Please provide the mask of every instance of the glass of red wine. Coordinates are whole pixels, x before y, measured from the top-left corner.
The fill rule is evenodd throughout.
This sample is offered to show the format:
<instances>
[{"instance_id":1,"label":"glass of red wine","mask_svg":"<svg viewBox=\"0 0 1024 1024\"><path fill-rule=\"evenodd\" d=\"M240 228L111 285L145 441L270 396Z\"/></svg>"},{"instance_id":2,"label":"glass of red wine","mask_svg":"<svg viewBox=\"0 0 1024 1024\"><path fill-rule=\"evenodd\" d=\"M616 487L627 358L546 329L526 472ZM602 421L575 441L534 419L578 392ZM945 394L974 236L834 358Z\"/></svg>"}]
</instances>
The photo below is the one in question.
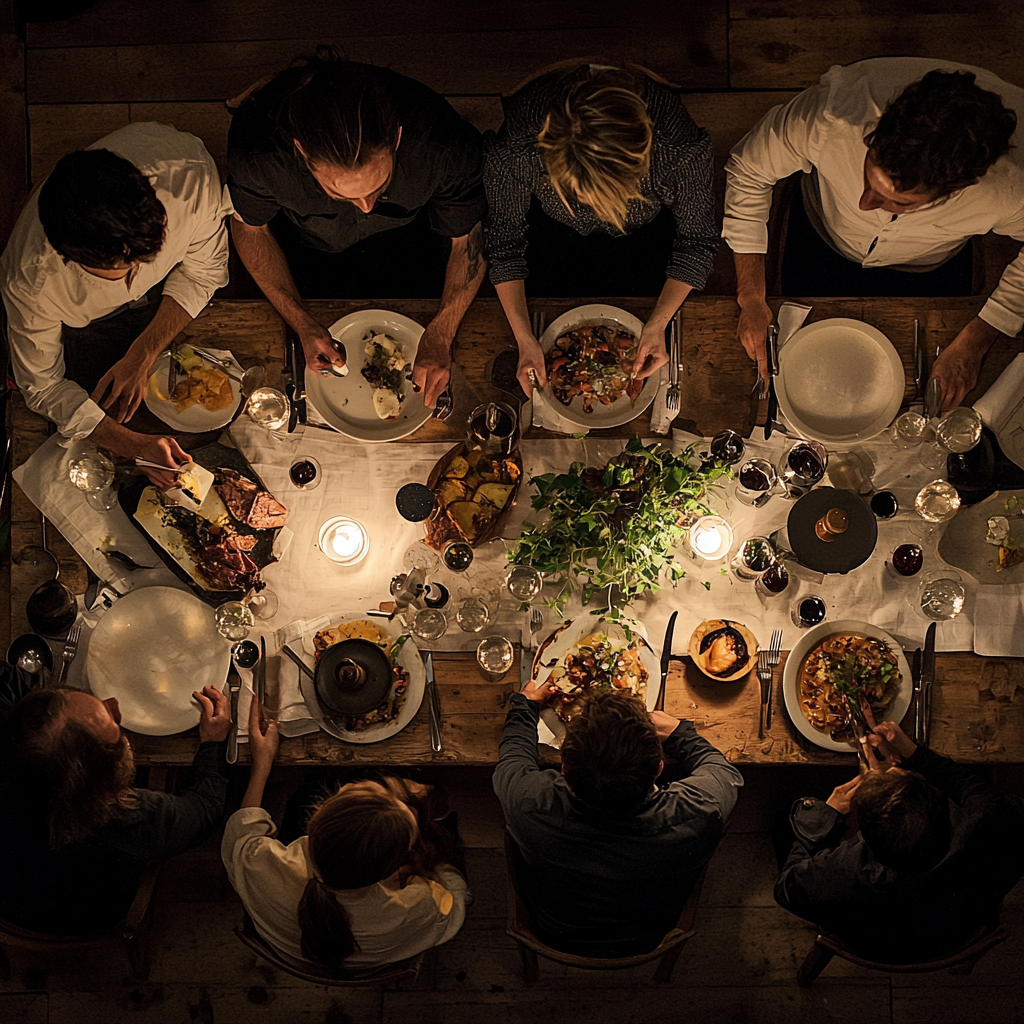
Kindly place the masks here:
<instances>
[{"instance_id":1,"label":"glass of red wine","mask_svg":"<svg viewBox=\"0 0 1024 1024\"><path fill-rule=\"evenodd\" d=\"M794 603L791 614L792 621L800 628L809 628L820 624L826 618L826 606L824 600L816 595L806 595Z\"/></svg>"},{"instance_id":2,"label":"glass of red wine","mask_svg":"<svg viewBox=\"0 0 1024 1024\"><path fill-rule=\"evenodd\" d=\"M741 465L737 477L736 498L746 505L763 505L777 482L776 469L767 459L755 457L748 460Z\"/></svg>"},{"instance_id":3,"label":"glass of red wine","mask_svg":"<svg viewBox=\"0 0 1024 1024\"><path fill-rule=\"evenodd\" d=\"M921 545L911 542L898 545L892 552L890 558L886 563L886 569L890 576L898 580L916 576L923 567L923 551Z\"/></svg>"},{"instance_id":4,"label":"glass of red wine","mask_svg":"<svg viewBox=\"0 0 1024 1024\"><path fill-rule=\"evenodd\" d=\"M785 497L795 500L811 490L824 477L828 463L828 453L824 446L816 441L798 440L786 450L779 462L777 468L778 476L785 488Z\"/></svg>"},{"instance_id":5,"label":"glass of red wine","mask_svg":"<svg viewBox=\"0 0 1024 1024\"><path fill-rule=\"evenodd\" d=\"M770 599L778 596L786 591L790 583L790 575L783 562L777 562L765 571L755 582L755 592L763 599Z\"/></svg>"},{"instance_id":6,"label":"glass of red wine","mask_svg":"<svg viewBox=\"0 0 1024 1024\"><path fill-rule=\"evenodd\" d=\"M289 470L289 479L292 485L300 490L307 491L315 489L320 485L322 478L322 469L317 460L306 455L292 464Z\"/></svg>"}]
</instances>

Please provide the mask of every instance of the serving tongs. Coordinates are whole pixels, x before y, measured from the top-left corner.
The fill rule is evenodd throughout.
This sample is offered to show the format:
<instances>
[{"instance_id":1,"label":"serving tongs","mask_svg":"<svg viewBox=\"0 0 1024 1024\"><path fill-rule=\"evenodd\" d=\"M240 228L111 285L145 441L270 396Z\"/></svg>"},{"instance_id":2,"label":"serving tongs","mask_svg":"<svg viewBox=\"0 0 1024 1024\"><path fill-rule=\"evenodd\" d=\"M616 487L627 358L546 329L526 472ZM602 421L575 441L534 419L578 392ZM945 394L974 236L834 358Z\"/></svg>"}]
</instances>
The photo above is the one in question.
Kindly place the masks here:
<instances>
[{"instance_id":1,"label":"serving tongs","mask_svg":"<svg viewBox=\"0 0 1024 1024\"><path fill-rule=\"evenodd\" d=\"M307 422L307 397L304 384L305 378L305 361L300 341L294 331L286 329L286 343L290 381L285 389L290 405L288 425L287 429L289 433L294 432L296 426L300 421L304 426Z\"/></svg>"}]
</instances>

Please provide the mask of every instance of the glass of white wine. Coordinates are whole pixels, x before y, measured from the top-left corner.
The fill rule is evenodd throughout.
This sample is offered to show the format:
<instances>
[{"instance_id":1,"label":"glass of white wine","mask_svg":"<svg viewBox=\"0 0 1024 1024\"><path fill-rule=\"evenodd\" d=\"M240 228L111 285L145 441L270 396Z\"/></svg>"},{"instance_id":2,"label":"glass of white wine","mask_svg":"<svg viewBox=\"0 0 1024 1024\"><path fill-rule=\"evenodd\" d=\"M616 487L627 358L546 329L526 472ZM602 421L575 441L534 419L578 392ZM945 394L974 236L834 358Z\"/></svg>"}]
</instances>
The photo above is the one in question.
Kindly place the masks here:
<instances>
[{"instance_id":1,"label":"glass of white wine","mask_svg":"<svg viewBox=\"0 0 1024 1024\"><path fill-rule=\"evenodd\" d=\"M528 604L541 592L543 581L541 574L531 566L523 565L513 565L505 576L505 583L509 592L517 602Z\"/></svg>"},{"instance_id":2,"label":"glass of white wine","mask_svg":"<svg viewBox=\"0 0 1024 1024\"><path fill-rule=\"evenodd\" d=\"M87 503L97 511L107 512L117 503L111 486L115 476L114 464L104 453L90 445L85 445L68 462L68 475L71 482L85 494Z\"/></svg>"},{"instance_id":3,"label":"glass of white wine","mask_svg":"<svg viewBox=\"0 0 1024 1024\"><path fill-rule=\"evenodd\" d=\"M254 390L248 398L245 411L252 421L270 431L272 437L277 437L277 432L289 422L290 406L287 396L280 391L270 387L261 387Z\"/></svg>"},{"instance_id":4,"label":"glass of white wine","mask_svg":"<svg viewBox=\"0 0 1024 1024\"><path fill-rule=\"evenodd\" d=\"M918 412L908 411L897 417L889 428L889 437L898 449L907 449L921 444L932 437L932 429L925 417Z\"/></svg>"},{"instance_id":5,"label":"glass of white wine","mask_svg":"<svg viewBox=\"0 0 1024 1024\"><path fill-rule=\"evenodd\" d=\"M982 431L982 418L973 408L964 406L953 409L936 424L934 442L924 447L921 453L921 462L929 469L937 470L945 466L948 454L963 454L973 449L980 442Z\"/></svg>"},{"instance_id":6,"label":"glass of white wine","mask_svg":"<svg viewBox=\"0 0 1024 1024\"><path fill-rule=\"evenodd\" d=\"M948 621L960 614L963 609L965 598L965 590L958 574L950 570L944 570L927 577L920 585L918 595L920 609L927 618L937 621Z\"/></svg>"},{"instance_id":7,"label":"glass of white wine","mask_svg":"<svg viewBox=\"0 0 1024 1024\"><path fill-rule=\"evenodd\" d=\"M910 528L910 532L919 538L930 539L934 533L935 525L951 519L960 508L961 500L956 488L945 480L937 479L923 486L915 498L914 507L922 521L913 523Z\"/></svg>"},{"instance_id":8,"label":"glass of white wine","mask_svg":"<svg viewBox=\"0 0 1024 1024\"><path fill-rule=\"evenodd\" d=\"M218 606L215 611L215 625L219 633L228 640L237 643L247 638L255 624L255 617L250 607L242 601L227 601Z\"/></svg>"}]
</instances>

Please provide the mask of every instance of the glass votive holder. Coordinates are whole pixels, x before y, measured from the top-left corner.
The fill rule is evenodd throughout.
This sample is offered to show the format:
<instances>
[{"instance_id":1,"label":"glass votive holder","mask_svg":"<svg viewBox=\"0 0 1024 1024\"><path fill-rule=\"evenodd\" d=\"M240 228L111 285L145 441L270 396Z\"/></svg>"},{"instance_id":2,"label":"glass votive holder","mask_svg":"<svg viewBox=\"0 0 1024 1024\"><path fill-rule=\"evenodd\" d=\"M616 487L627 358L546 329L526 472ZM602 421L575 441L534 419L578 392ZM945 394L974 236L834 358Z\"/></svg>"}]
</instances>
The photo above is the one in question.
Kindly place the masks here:
<instances>
[{"instance_id":1,"label":"glass votive holder","mask_svg":"<svg viewBox=\"0 0 1024 1024\"><path fill-rule=\"evenodd\" d=\"M369 549L369 539L366 529L359 521L347 516L335 516L322 523L318 537L318 547L330 560L340 565L349 566L356 564L364 559Z\"/></svg>"},{"instance_id":2,"label":"glass votive holder","mask_svg":"<svg viewBox=\"0 0 1024 1024\"><path fill-rule=\"evenodd\" d=\"M702 559L707 562L717 562L727 557L734 539L733 530L727 521L716 515L708 515L697 519L691 526L687 536L687 543L692 556L696 559Z\"/></svg>"}]
</instances>

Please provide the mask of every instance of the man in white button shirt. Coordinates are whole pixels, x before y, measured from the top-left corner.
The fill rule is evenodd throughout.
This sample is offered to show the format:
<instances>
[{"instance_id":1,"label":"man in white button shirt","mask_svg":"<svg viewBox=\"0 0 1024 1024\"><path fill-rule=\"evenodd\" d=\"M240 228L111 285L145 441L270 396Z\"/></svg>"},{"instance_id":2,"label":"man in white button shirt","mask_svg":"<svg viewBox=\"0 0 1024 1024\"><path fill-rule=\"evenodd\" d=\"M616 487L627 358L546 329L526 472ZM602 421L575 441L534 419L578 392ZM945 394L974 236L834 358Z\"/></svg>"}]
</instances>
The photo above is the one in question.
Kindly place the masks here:
<instances>
[{"instance_id":1,"label":"man in white button shirt","mask_svg":"<svg viewBox=\"0 0 1024 1024\"><path fill-rule=\"evenodd\" d=\"M8 337L13 374L29 408L53 421L66 438L86 438L114 454L174 466L189 460L172 438L138 433L125 426L143 399L154 362L178 334L205 307L215 290L227 283L228 248L222 187L216 165L199 139L158 123L135 123L113 132L86 150L67 154L25 206L0 261L0 285L8 320ZM162 282L162 295L155 313L114 366L95 366L98 355L77 354L92 393L67 377L63 328L81 328L144 301L147 293ZM158 473L154 478L168 484L172 478Z\"/></svg>"},{"instance_id":2,"label":"man in white button shirt","mask_svg":"<svg viewBox=\"0 0 1024 1024\"><path fill-rule=\"evenodd\" d=\"M733 149L726 166L727 182L723 236L734 251L740 310L738 337L764 374L766 330L773 316L765 300L765 264L773 184L801 170L801 196L793 202L794 233L787 235L782 291L798 295L955 295L954 277L970 281L969 239L991 230L1024 242L1024 157L1019 136L1010 142L1024 108L1024 92L980 68L920 58L878 58L831 69L819 82L786 104L772 109ZM944 410L959 404L976 382L982 359L1000 334L1016 335L1024 324L1024 254L1007 267L991 297L936 361L931 373L942 382ZM800 290L816 280L824 290ZM800 231L807 222L816 230Z\"/></svg>"}]
</instances>

